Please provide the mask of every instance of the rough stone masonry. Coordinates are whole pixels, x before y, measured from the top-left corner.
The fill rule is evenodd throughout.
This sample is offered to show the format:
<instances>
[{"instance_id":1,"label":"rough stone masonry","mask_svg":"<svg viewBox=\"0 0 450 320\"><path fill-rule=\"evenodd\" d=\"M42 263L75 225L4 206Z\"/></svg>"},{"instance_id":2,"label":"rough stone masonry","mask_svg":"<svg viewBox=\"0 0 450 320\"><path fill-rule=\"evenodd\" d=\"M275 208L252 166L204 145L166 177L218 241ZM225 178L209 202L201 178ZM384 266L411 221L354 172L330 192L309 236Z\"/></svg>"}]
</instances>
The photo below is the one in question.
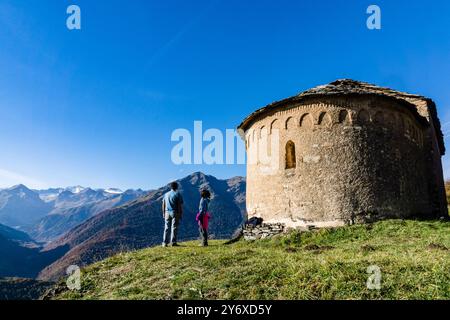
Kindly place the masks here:
<instances>
[{"instance_id":1,"label":"rough stone masonry","mask_svg":"<svg viewBox=\"0 0 450 320\"><path fill-rule=\"evenodd\" d=\"M272 232L268 225L276 224L275 230L294 227L306 227L310 225L321 227L367 222L387 218L405 218L414 217L435 218L448 215L444 186L441 158L445 152L444 142L435 104L430 98L396 91L357 81L344 79L311 89L293 97L275 102L252 113L239 126L245 140L248 158L247 171L247 209L249 218L256 217L264 220L264 232L257 235L263 237ZM271 159L270 166L261 155ZM256 230L246 230L248 237Z\"/></svg>"}]
</instances>

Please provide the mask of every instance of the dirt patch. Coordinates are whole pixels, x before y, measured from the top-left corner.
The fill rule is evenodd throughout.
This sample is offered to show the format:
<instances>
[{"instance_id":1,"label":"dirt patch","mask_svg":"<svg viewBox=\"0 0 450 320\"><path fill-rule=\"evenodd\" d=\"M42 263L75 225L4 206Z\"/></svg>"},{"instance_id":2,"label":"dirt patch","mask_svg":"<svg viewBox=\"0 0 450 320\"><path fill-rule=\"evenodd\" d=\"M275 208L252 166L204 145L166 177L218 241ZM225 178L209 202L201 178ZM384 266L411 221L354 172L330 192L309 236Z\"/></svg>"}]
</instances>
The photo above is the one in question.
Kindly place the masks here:
<instances>
[{"instance_id":1,"label":"dirt patch","mask_svg":"<svg viewBox=\"0 0 450 320\"><path fill-rule=\"evenodd\" d=\"M133 272L135 268L135 266L131 264L128 264L114 268L109 271L109 274L114 276L118 275L122 275Z\"/></svg>"},{"instance_id":2,"label":"dirt patch","mask_svg":"<svg viewBox=\"0 0 450 320\"><path fill-rule=\"evenodd\" d=\"M445 246L441 244L432 243L428 245L428 249L436 250L440 250L447 251L450 249Z\"/></svg>"},{"instance_id":3,"label":"dirt patch","mask_svg":"<svg viewBox=\"0 0 450 320\"><path fill-rule=\"evenodd\" d=\"M306 250L310 251L314 251L315 253L319 253L327 250L331 250L335 248L336 247L330 246L321 246L313 244L309 245L307 245L303 248Z\"/></svg>"},{"instance_id":4,"label":"dirt patch","mask_svg":"<svg viewBox=\"0 0 450 320\"><path fill-rule=\"evenodd\" d=\"M364 245L360 247L362 248L361 249L366 252L372 252L376 250L377 249L373 246L369 245Z\"/></svg>"}]
</instances>

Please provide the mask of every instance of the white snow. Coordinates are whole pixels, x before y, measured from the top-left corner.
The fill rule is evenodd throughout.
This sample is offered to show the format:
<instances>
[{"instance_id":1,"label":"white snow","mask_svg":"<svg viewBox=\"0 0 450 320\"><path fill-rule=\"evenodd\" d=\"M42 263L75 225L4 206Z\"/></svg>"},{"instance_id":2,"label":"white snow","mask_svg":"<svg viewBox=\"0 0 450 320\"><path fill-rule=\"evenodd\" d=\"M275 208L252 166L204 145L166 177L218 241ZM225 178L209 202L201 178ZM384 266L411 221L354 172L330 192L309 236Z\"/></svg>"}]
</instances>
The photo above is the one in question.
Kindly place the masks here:
<instances>
[{"instance_id":1,"label":"white snow","mask_svg":"<svg viewBox=\"0 0 450 320\"><path fill-rule=\"evenodd\" d=\"M122 194L123 192L122 190L115 188L110 188L103 190L107 193L112 194Z\"/></svg>"},{"instance_id":2,"label":"white snow","mask_svg":"<svg viewBox=\"0 0 450 320\"><path fill-rule=\"evenodd\" d=\"M87 188L80 186L75 186L73 187L69 187L65 190L67 190L75 194L77 194L85 190Z\"/></svg>"}]
</instances>

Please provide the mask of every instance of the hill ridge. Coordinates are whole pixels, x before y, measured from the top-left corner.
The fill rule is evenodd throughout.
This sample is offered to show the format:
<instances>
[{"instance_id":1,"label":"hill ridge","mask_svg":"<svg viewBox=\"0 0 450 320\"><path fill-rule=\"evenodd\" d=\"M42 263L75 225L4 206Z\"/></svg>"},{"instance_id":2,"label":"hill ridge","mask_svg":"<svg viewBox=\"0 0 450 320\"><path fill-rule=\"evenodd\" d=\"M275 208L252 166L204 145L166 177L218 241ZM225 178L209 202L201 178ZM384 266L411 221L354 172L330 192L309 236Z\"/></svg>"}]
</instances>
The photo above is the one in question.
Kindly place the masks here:
<instances>
[{"instance_id":1,"label":"hill ridge","mask_svg":"<svg viewBox=\"0 0 450 320\"><path fill-rule=\"evenodd\" d=\"M269 239L250 242L242 241L226 246L223 241L212 241L209 248L198 247L196 242L183 243L177 248L149 248L133 252L121 253L92 265L83 270L81 291L54 290L47 299L246 299L441 299L450 299L450 262L448 258L450 247L450 222L439 221L388 220L366 225L358 225L301 232L296 231ZM370 266L378 267L382 275L380 291L367 287Z\"/></svg>"},{"instance_id":2,"label":"hill ridge","mask_svg":"<svg viewBox=\"0 0 450 320\"><path fill-rule=\"evenodd\" d=\"M139 249L160 244L162 240L163 222L161 210L162 195L169 190L170 186L166 185L122 206L101 212L73 229L56 241L47 246L44 250L53 250L59 247L65 247L67 251L64 256L43 270L38 277L42 280L55 280L64 274L64 269L71 265L85 265L107 257L119 251L124 251ZM195 219L200 198L199 190L206 187L212 192L212 199L210 207L213 217L210 227L210 234L216 238L229 238L242 223L245 219L245 177L235 177L225 180L218 179L213 176L200 172L196 172L178 180L185 203L185 211L179 233L180 239L195 239L198 235L198 228Z\"/></svg>"}]
</instances>

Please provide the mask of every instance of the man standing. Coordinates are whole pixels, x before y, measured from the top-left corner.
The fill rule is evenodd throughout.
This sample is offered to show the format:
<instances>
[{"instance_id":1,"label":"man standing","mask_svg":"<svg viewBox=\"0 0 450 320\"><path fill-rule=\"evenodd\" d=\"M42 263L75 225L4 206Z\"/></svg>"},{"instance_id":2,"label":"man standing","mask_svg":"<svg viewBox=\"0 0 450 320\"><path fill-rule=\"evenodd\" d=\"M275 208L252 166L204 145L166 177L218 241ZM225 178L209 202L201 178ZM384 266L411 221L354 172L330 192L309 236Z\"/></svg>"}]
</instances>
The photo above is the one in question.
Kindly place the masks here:
<instances>
[{"instance_id":1,"label":"man standing","mask_svg":"<svg viewBox=\"0 0 450 320\"><path fill-rule=\"evenodd\" d=\"M171 190L164 195L162 203L163 218L165 219L165 226L162 246L165 247L169 245L169 238L170 240L171 246L178 246L177 241L177 235L179 223L182 217L183 209L183 199L181 194L178 190L178 184L175 182L171 182Z\"/></svg>"}]
</instances>

